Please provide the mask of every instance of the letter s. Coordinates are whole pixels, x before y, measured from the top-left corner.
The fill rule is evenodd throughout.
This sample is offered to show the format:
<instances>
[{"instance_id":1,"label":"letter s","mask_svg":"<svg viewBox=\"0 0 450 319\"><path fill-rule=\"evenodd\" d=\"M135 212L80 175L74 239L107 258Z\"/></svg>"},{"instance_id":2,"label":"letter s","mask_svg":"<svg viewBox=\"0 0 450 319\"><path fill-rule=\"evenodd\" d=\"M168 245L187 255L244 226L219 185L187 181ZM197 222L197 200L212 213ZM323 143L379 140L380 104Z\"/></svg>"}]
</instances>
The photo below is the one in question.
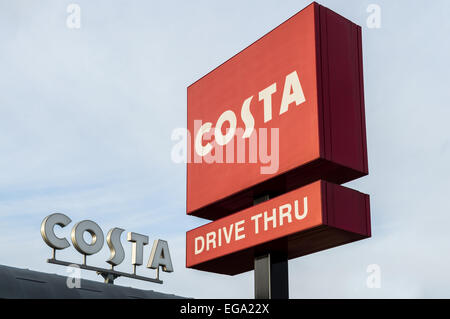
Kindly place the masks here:
<instances>
[{"instance_id":1,"label":"letter s","mask_svg":"<svg viewBox=\"0 0 450 319\"><path fill-rule=\"evenodd\" d=\"M121 235L124 230L125 229L118 228L114 228L110 230L109 231L106 238L107 243L110 250L110 258L106 261L113 266L116 266L123 262L125 255L123 247L120 239Z\"/></svg>"},{"instance_id":2,"label":"letter s","mask_svg":"<svg viewBox=\"0 0 450 319\"><path fill-rule=\"evenodd\" d=\"M250 106L253 96L247 98L244 102L241 109L241 118L245 125L245 129L244 133L242 137L246 138L250 137L254 129L254 125L255 123L254 118L250 110Z\"/></svg>"}]
</instances>

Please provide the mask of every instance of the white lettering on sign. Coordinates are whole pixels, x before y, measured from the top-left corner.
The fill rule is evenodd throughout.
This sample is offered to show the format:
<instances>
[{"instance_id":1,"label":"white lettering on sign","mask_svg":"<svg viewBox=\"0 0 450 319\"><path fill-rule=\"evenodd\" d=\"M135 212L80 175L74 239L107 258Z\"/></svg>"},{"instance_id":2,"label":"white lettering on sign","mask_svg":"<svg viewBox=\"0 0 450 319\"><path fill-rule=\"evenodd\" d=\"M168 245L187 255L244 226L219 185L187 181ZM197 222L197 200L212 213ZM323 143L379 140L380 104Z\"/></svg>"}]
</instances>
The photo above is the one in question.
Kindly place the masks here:
<instances>
[{"instance_id":1,"label":"white lettering on sign","mask_svg":"<svg viewBox=\"0 0 450 319\"><path fill-rule=\"evenodd\" d=\"M245 222L245 220L242 220L236 223L235 222L236 227L235 236L235 240L237 241L245 238L245 234L239 235L243 230L244 232L244 226L240 226L243 225Z\"/></svg>"},{"instance_id":2,"label":"white lettering on sign","mask_svg":"<svg viewBox=\"0 0 450 319\"><path fill-rule=\"evenodd\" d=\"M289 106L293 103L297 106L306 101L302 87L296 70L286 76L284 86L280 108L279 115L281 115L288 111ZM222 146L228 144L233 138L236 132L237 126L237 121L236 114L231 110L226 110L218 118L214 131L215 140L218 146ZM202 144L203 138L207 133L212 133L213 124L210 122L205 122L198 130L195 137L194 148L198 156L202 157L210 153L213 148L211 143ZM258 97L260 102L263 102L264 112L264 123L269 122L272 118L273 114L272 109L272 96L277 90L277 83L274 83L259 92ZM245 126L245 130L242 138L249 138L253 133L255 125L255 121L250 109L251 103L253 98L253 94L243 102L241 109L241 119ZM226 122L230 124L225 135L222 132L222 127Z\"/></svg>"},{"instance_id":3,"label":"white lettering on sign","mask_svg":"<svg viewBox=\"0 0 450 319\"><path fill-rule=\"evenodd\" d=\"M197 236L194 240L194 254L198 255L206 251L210 251L217 248L246 238L245 230L247 226L253 234L257 235L292 223L296 221L304 220L308 214L308 197L303 197L303 210L300 212L299 205L299 200L296 200L292 203L286 203L274 208L253 215L249 217L248 222L246 219L235 222L227 226L220 227L219 229L209 231L204 235Z\"/></svg>"}]
</instances>

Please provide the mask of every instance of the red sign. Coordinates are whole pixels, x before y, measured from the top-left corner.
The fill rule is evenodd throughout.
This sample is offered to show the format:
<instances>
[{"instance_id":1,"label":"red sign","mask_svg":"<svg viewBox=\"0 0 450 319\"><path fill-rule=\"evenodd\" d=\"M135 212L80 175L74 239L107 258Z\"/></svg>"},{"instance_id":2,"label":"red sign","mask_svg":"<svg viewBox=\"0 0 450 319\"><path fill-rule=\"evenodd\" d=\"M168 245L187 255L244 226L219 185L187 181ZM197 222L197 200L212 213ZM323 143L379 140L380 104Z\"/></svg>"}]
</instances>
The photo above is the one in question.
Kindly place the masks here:
<instances>
[{"instance_id":1,"label":"red sign","mask_svg":"<svg viewBox=\"0 0 450 319\"><path fill-rule=\"evenodd\" d=\"M361 28L328 9L314 3L309 6L188 87L187 98L188 107L187 124L190 135L187 171L187 214L215 220L251 206L255 197L268 194L275 196L320 179L340 184L368 174L366 145L362 66L361 37Z\"/></svg>"},{"instance_id":2,"label":"red sign","mask_svg":"<svg viewBox=\"0 0 450 319\"><path fill-rule=\"evenodd\" d=\"M187 246L186 267L219 273L233 275L253 269L254 256L260 251L280 251L287 254L290 259L365 238L370 237L370 227L369 196L344 187L322 181L318 181L293 191L234 214L187 232L186 240Z\"/></svg>"}]
</instances>

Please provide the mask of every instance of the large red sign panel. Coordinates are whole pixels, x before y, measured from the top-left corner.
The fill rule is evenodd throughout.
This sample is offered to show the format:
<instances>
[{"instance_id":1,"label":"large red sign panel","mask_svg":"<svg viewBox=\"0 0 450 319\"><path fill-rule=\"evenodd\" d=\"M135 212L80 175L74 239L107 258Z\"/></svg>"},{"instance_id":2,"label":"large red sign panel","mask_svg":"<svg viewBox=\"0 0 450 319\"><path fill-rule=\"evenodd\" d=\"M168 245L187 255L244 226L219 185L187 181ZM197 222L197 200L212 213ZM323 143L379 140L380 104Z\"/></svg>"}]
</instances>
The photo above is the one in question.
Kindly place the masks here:
<instances>
[{"instance_id":1,"label":"large red sign panel","mask_svg":"<svg viewBox=\"0 0 450 319\"><path fill-rule=\"evenodd\" d=\"M317 4L313 3L260 39L188 87L187 98L188 106L187 123L190 134L187 173L187 213L212 220L218 219L253 205L253 200L260 195L277 196L319 179L325 180L339 184L368 174L364 112L361 37L361 28L335 13Z\"/></svg>"},{"instance_id":2,"label":"large red sign panel","mask_svg":"<svg viewBox=\"0 0 450 319\"><path fill-rule=\"evenodd\" d=\"M219 273L234 275L253 269L253 261L258 252L270 251L285 253L290 259L365 238L370 237L370 227L369 196L359 192L337 185L322 181L318 181L221 219L217 220L188 232L186 236L187 249L186 262L187 267Z\"/></svg>"}]
</instances>

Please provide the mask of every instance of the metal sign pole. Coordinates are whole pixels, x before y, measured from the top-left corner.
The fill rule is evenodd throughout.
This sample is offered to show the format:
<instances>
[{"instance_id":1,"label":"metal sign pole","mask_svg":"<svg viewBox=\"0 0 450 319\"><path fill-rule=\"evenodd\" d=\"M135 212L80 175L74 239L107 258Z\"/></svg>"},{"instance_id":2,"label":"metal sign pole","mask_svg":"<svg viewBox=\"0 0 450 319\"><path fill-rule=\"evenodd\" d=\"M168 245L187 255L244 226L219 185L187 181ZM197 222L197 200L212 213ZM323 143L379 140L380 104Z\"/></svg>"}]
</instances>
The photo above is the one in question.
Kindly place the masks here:
<instances>
[{"instance_id":1,"label":"metal sign pole","mask_svg":"<svg viewBox=\"0 0 450 319\"><path fill-rule=\"evenodd\" d=\"M255 256L254 267L254 279L255 299L289 299L288 267L288 259L286 254L277 252L271 252ZM269 195L265 195L254 200L254 206L262 202L269 200Z\"/></svg>"},{"instance_id":2,"label":"metal sign pole","mask_svg":"<svg viewBox=\"0 0 450 319\"><path fill-rule=\"evenodd\" d=\"M288 270L288 260L285 254L269 253L255 257L255 272L254 276L255 284L255 299L289 299Z\"/></svg>"}]
</instances>

